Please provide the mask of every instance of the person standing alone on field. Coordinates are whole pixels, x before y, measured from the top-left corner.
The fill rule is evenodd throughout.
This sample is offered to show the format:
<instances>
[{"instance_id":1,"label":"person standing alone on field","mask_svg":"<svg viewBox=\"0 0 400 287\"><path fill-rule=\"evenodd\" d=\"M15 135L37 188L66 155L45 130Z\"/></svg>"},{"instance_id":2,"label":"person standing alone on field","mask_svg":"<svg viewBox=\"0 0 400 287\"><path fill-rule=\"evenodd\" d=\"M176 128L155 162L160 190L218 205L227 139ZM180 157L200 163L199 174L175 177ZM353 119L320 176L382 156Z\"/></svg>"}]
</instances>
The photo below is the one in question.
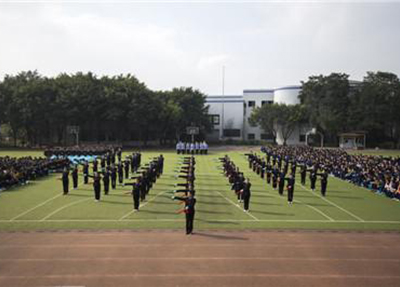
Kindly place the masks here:
<instances>
[{"instance_id":1,"label":"person standing alone on field","mask_svg":"<svg viewBox=\"0 0 400 287\"><path fill-rule=\"evenodd\" d=\"M63 194L66 195L69 193L69 171L67 167L65 167L63 171L63 173L61 178L63 185Z\"/></svg>"},{"instance_id":2,"label":"person standing alone on field","mask_svg":"<svg viewBox=\"0 0 400 287\"><path fill-rule=\"evenodd\" d=\"M251 194L250 187L251 189L251 184L249 179L247 178L245 182L244 183L242 192L242 196L244 203L244 211L247 212L249 211L249 206Z\"/></svg>"},{"instance_id":3,"label":"person standing alone on field","mask_svg":"<svg viewBox=\"0 0 400 287\"><path fill-rule=\"evenodd\" d=\"M174 196L173 199L182 200L185 204L185 208L181 211L185 213L186 219L186 235L193 234L193 225L195 213L195 208L196 200L194 196L190 191L187 197L180 197Z\"/></svg>"}]
</instances>

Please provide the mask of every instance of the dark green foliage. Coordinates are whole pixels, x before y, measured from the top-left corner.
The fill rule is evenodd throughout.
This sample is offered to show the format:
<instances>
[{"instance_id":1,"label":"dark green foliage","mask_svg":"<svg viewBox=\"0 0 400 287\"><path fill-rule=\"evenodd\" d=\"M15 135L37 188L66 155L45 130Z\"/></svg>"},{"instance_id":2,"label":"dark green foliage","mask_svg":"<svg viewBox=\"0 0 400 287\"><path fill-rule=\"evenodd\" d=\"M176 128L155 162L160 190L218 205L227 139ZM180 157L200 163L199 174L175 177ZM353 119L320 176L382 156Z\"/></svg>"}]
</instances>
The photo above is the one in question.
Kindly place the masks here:
<instances>
[{"instance_id":1,"label":"dark green foliage","mask_svg":"<svg viewBox=\"0 0 400 287\"><path fill-rule=\"evenodd\" d=\"M367 134L367 142L369 146L375 146L389 141L393 142L392 147L399 147L400 135L400 82L396 74L381 72L369 72L362 82L354 82L350 86L348 75L333 73L328 76L311 76L308 81L302 83L301 102L305 107L311 125L316 127L324 134L326 139L331 143L337 146L337 134L342 132L357 131L365 131Z\"/></svg>"},{"instance_id":2,"label":"dark green foliage","mask_svg":"<svg viewBox=\"0 0 400 287\"><path fill-rule=\"evenodd\" d=\"M390 141L393 143L392 148L399 146L400 134L400 83L399 79L395 74L380 72L375 73L369 72L365 78L360 88L354 96L352 100L352 108L353 112L351 118L353 127L368 131L368 139L370 143L375 145Z\"/></svg>"},{"instance_id":3,"label":"dark green foliage","mask_svg":"<svg viewBox=\"0 0 400 287\"><path fill-rule=\"evenodd\" d=\"M337 133L347 131L348 126L349 104L350 103L349 94L350 88L348 79L348 75L344 74L333 73L328 76L319 75L310 77L308 81L302 83L301 101L307 111L311 125L316 127L325 134L328 139L335 142L336 140Z\"/></svg>"},{"instance_id":4,"label":"dark green foliage","mask_svg":"<svg viewBox=\"0 0 400 287\"><path fill-rule=\"evenodd\" d=\"M286 145L286 142L296 127L304 123L306 118L304 106L298 105L272 104L270 105L264 105L255 109L252 114L249 121L251 125L260 125L262 129L266 132L273 134L275 140L277 135L278 130L282 133L282 137L284 141L284 145Z\"/></svg>"},{"instance_id":5,"label":"dark green foliage","mask_svg":"<svg viewBox=\"0 0 400 287\"><path fill-rule=\"evenodd\" d=\"M8 124L16 145L18 139L31 145L46 144L62 144L67 142L68 136L65 128L70 125L79 125L81 140L94 142L107 141L123 141L140 140L145 144L150 140L177 140L185 130L186 126L192 124L199 126L205 130L209 128L204 95L198 91L191 88L181 88L163 92L153 92L131 75L124 75L98 78L92 73L61 74L54 78L43 77L36 72L27 71L14 76L7 75L0 84L0 124Z\"/></svg>"}]
</instances>

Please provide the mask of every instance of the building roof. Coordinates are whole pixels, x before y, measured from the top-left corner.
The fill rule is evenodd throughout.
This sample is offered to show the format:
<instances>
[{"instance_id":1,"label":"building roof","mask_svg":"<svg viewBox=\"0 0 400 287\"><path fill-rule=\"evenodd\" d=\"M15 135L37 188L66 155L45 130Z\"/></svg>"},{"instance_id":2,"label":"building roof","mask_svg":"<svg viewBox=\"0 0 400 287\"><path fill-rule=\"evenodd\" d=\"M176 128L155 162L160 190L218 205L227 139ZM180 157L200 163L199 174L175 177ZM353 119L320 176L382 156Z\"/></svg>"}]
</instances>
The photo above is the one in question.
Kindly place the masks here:
<instances>
[{"instance_id":1,"label":"building roof","mask_svg":"<svg viewBox=\"0 0 400 287\"><path fill-rule=\"evenodd\" d=\"M243 93L273 93L274 91L274 89L247 89L243 90Z\"/></svg>"},{"instance_id":2,"label":"building roof","mask_svg":"<svg viewBox=\"0 0 400 287\"><path fill-rule=\"evenodd\" d=\"M345 136L355 137L358 136L363 136L367 134L367 132L365 131L356 131L352 132L340 133L337 135L342 137Z\"/></svg>"},{"instance_id":3,"label":"building roof","mask_svg":"<svg viewBox=\"0 0 400 287\"><path fill-rule=\"evenodd\" d=\"M297 90L302 88L302 86L298 85L292 85L290 86L286 86L274 89L274 91L281 90Z\"/></svg>"},{"instance_id":4,"label":"building roof","mask_svg":"<svg viewBox=\"0 0 400 287\"><path fill-rule=\"evenodd\" d=\"M240 99L244 97L241 95L210 95L205 97L207 98L205 99L221 99L219 98L228 99Z\"/></svg>"}]
</instances>

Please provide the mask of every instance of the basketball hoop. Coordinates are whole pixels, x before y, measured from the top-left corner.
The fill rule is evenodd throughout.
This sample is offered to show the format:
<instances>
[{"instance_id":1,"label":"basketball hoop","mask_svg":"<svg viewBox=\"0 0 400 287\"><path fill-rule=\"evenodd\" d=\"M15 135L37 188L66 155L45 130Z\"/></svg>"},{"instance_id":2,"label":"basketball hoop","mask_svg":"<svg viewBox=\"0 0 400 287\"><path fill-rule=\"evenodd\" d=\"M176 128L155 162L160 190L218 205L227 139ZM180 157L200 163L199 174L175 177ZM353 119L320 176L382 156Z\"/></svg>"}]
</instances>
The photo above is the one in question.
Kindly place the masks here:
<instances>
[{"instance_id":1,"label":"basketball hoop","mask_svg":"<svg viewBox=\"0 0 400 287\"><path fill-rule=\"evenodd\" d=\"M189 135L198 135L199 133L199 127L189 126L191 127L187 127L186 129L186 133Z\"/></svg>"},{"instance_id":2,"label":"basketball hoop","mask_svg":"<svg viewBox=\"0 0 400 287\"><path fill-rule=\"evenodd\" d=\"M191 135L191 140L193 144L194 141L194 137L199 134L199 128L200 127L190 126L186 128L186 131L187 135Z\"/></svg>"},{"instance_id":3,"label":"basketball hoop","mask_svg":"<svg viewBox=\"0 0 400 287\"><path fill-rule=\"evenodd\" d=\"M77 147L79 144L79 137L80 127L78 126L67 126L67 128L66 129L68 134L72 134L75 135L76 143Z\"/></svg>"}]
</instances>

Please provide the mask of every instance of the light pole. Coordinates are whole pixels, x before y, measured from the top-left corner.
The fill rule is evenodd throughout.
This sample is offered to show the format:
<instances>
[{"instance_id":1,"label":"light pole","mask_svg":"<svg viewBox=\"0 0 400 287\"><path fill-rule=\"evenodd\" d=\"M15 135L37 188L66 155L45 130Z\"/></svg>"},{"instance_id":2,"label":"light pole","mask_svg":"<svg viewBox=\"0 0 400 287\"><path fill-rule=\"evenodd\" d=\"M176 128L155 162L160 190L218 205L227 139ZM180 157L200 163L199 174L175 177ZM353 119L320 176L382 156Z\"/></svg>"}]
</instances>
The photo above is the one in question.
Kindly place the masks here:
<instances>
[{"instance_id":1,"label":"light pole","mask_svg":"<svg viewBox=\"0 0 400 287\"><path fill-rule=\"evenodd\" d=\"M225 78L225 66L223 66L222 69L222 114L220 126L221 131L220 135L222 141L224 137L223 133L224 131L224 88L225 82L224 84Z\"/></svg>"}]
</instances>

